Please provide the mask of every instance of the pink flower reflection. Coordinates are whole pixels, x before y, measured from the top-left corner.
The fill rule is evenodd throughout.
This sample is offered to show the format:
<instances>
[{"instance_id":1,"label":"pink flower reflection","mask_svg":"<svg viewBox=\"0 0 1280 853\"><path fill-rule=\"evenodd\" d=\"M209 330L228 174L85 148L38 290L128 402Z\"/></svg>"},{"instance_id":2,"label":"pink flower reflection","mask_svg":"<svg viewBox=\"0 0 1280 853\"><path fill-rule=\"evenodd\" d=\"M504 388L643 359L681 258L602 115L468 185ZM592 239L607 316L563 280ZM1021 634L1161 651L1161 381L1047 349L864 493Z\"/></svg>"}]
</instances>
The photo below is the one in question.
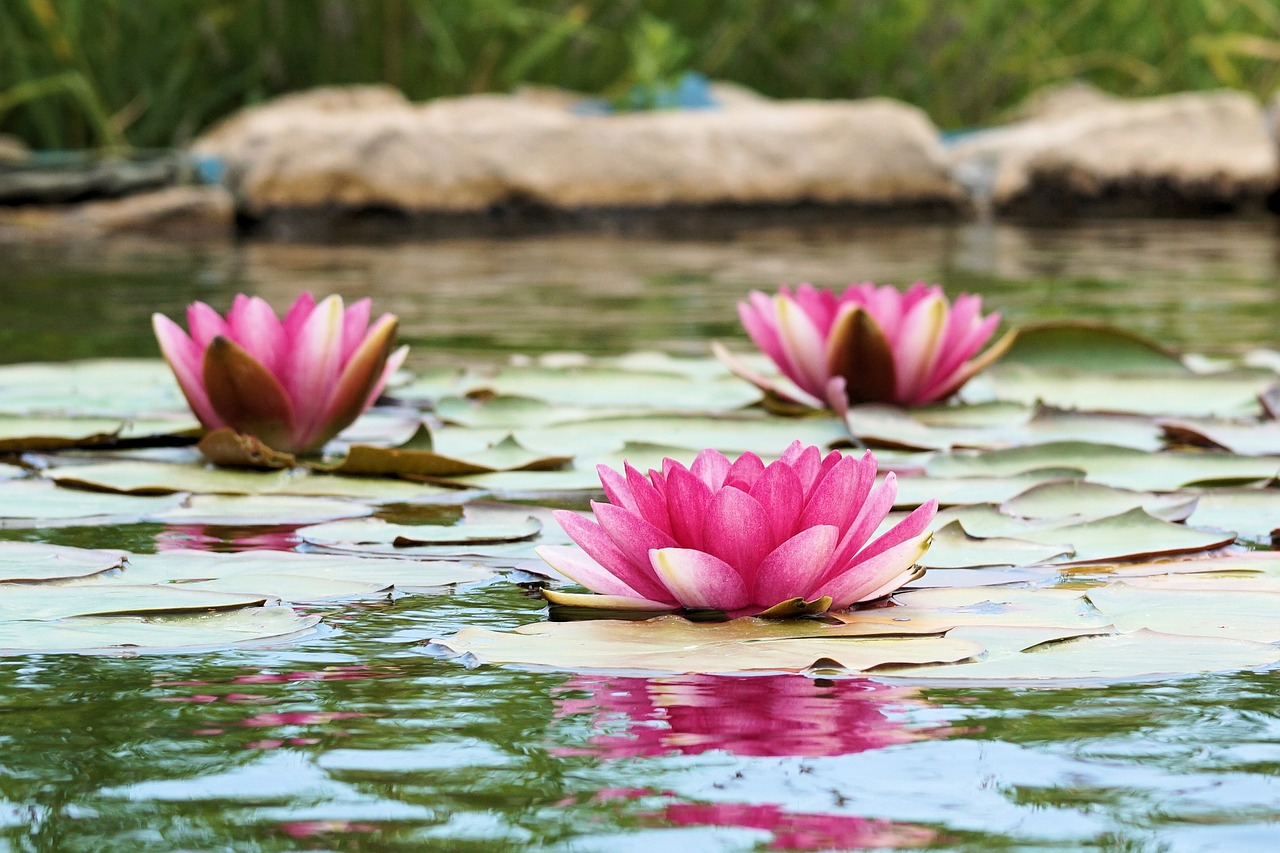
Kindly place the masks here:
<instances>
[{"instance_id":1,"label":"pink flower reflection","mask_svg":"<svg viewBox=\"0 0 1280 853\"><path fill-rule=\"evenodd\" d=\"M788 812L773 804L758 805L734 803L700 804L688 803L674 803L667 806L660 815L664 820L679 826L743 827L770 831L774 837L767 849L786 850L845 850L916 847L928 845L936 839L938 833L926 827L855 816Z\"/></svg>"},{"instance_id":2,"label":"pink flower reflection","mask_svg":"<svg viewBox=\"0 0 1280 853\"><path fill-rule=\"evenodd\" d=\"M688 674L655 678L576 676L556 691L557 717L592 714L593 729L601 732L590 737L584 745L553 748L554 755L597 755L608 758L699 753L715 749L748 756L830 756L855 753L947 734L948 726L910 727L903 721L904 712L923 705L914 690L863 679L820 681L796 675L741 677ZM567 693L590 692L590 698L575 698Z\"/></svg>"},{"instance_id":3,"label":"pink flower reflection","mask_svg":"<svg viewBox=\"0 0 1280 853\"><path fill-rule=\"evenodd\" d=\"M191 550L225 552L260 550L293 551L299 540L294 534L297 526L289 526L285 530L279 526L265 533L261 527L243 526L238 527L200 524L169 524L156 538L156 547L160 551Z\"/></svg>"},{"instance_id":4,"label":"pink flower reflection","mask_svg":"<svg viewBox=\"0 0 1280 853\"><path fill-rule=\"evenodd\" d=\"M272 712L259 714L241 721L239 725L249 727L270 727L288 725L305 725L325 723L334 720L365 717L365 714L358 712L300 711L298 712Z\"/></svg>"},{"instance_id":5,"label":"pink flower reflection","mask_svg":"<svg viewBox=\"0 0 1280 853\"><path fill-rule=\"evenodd\" d=\"M325 834L346 833L369 833L377 831L379 827L373 824L338 820L316 820L312 821L297 821L281 824L281 828L284 833L292 837L301 838Z\"/></svg>"}]
</instances>

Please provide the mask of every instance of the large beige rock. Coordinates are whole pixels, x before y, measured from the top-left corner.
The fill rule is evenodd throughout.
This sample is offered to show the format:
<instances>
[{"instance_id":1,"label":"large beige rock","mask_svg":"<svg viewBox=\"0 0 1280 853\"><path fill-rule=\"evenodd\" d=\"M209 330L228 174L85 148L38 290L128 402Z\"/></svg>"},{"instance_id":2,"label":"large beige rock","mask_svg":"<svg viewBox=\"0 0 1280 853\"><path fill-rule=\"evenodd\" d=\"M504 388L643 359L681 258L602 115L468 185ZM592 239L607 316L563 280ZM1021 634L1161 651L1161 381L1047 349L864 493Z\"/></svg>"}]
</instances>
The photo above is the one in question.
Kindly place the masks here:
<instances>
[{"instance_id":1,"label":"large beige rock","mask_svg":"<svg viewBox=\"0 0 1280 853\"><path fill-rule=\"evenodd\" d=\"M344 101L331 93L283 99L236 115L198 141L196 153L221 157L243 210L255 216L291 209L388 209L417 213L475 213L512 202L563 210L718 205L770 205L812 202L881 206L961 206L964 192L949 176L935 129L923 112L901 103L881 99L852 102L775 102L739 97L731 109L582 116L540 98L484 95L414 105L364 89L365 95Z\"/></svg>"},{"instance_id":2,"label":"large beige rock","mask_svg":"<svg viewBox=\"0 0 1280 853\"><path fill-rule=\"evenodd\" d=\"M988 201L998 210L1045 212L1087 210L1093 205L1135 212L1184 212L1255 208L1261 211L1264 197L1277 185L1277 152L1258 101L1243 93L1222 91L1207 93L1189 93L1142 100L1095 100L1094 104L1049 111L1049 115L973 135L953 146L950 153L954 174L970 188L978 202Z\"/></svg>"},{"instance_id":3,"label":"large beige rock","mask_svg":"<svg viewBox=\"0 0 1280 853\"><path fill-rule=\"evenodd\" d=\"M24 143L18 138L13 136L0 134L0 165L15 165L27 162L30 158L30 152Z\"/></svg>"},{"instance_id":4,"label":"large beige rock","mask_svg":"<svg viewBox=\"0 0 1280 853\"><path fill-rule=\"evenodd\" d=\"M108 237L126 235L159 239L201 242L233 239L236 231L234 199L225 188L214 186L187 186L171 187L116 199L65 205L30 205L6 208L0 206L0 240L28 238L71 239Z\"/></svg>"}]
</instances>

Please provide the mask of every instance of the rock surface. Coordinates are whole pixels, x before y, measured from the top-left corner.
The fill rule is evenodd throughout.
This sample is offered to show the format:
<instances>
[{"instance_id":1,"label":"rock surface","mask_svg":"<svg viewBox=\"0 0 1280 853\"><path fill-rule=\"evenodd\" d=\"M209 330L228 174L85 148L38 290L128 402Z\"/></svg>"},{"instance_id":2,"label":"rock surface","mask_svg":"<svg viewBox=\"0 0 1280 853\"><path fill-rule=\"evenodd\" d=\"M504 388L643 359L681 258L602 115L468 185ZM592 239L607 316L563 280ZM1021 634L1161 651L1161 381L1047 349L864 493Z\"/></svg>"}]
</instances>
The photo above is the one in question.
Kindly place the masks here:
<instances>
[{"instance_id":1,"label":"rock surface","mask_svg":"<svg viewBox=\"0 0 1280 853\"><path fill-rule=\"evenodd\" d=\"M1241 92L1185 93L1143 100L1096 99L1064 109L1051 109L1035 118L971 135L954 144L950 152L953 174L970 189L980 207L987 202L998 212L1055 215L1098 212L1135 213L1163 215L1263 210L1266 198L1276 185L1278 168L1277 150L1259 102Z\"/></svg>"},{"instance_id":2,"label":"rock surface","mask_svg":"<svg viewBox=\"0 0 1280 853\"><path fill-rule=\"evenodd\" d=\"M230 193L220 186L187 186L172 187L113 200L88 202L72 205L34 205L0 209L0 237L5 231L20 237L44 237L53 239L86 238L127 235L196 241L232 239L235 235L235 203Z\"/></svg>"},{"instance_id":3,"label":"rock surface","mask_svg":"<svg viewBox=\"0 0 1280 853\"><path fill-rule=\"evenodd\" d=\"M304 93L244 111L210 131L194 146L197 154L222 158L241 209L254 218L297 209L391 211L406 214L481 214L512 205L554 211L685 208L724 205L791 205L807 203L956 210L964 205L963 190L950 178L935 128L921 110L883 98L856 102L771 101L732 92L731 104L720 110L638 113L603 116L578 115L548 97L482 95L410 105L391 89L363 88Z\"/></svg>"}]
</instances>

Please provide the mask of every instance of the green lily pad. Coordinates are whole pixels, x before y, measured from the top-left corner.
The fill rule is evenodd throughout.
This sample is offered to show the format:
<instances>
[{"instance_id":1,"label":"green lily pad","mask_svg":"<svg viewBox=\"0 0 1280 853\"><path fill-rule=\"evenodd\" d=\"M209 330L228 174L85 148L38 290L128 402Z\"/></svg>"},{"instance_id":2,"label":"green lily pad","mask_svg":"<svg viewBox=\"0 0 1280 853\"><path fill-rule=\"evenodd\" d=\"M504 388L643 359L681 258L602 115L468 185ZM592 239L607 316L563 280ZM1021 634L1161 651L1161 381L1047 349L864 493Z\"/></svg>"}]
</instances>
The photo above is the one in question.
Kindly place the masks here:
<instances>
[{"instance_id":1,"label":"green lily pad","mask_svg":"<svg viewBox=\"0 0 1280 853\"><path fill-rule=\"evenodd\" d=\"M142 516L147 521L170 523L249 526L258 525L313 524L331 520L369 516L374 512L373 506L349 500L291 495L245 495L197 494L186 497L179 505Z\"/></svg>"},{"instance_id":2,"label":"green lily pad","mask_svg":"<svg viewBox=\"0 0 1280 853\"><path fill-rule=\"evenodd\" d=\"M451 525L416 525L394 524L378 519L364 519L329 523L300 528L296 534L306 542L327 548L352 549L377 553L394 553L398 549L420 546L477 546L528 541L537 537L542 530L542 523L532 516L511 514L507 520L477 521L469 517Z\"/></svg>"},{"instance_id":3,"label":"green lily pad","mask_svg":"<svg viewBox=\"0 0 1280 853\"><path fill-rule=\"evenodd\" d=\"M1280 660L1280 649L1268 644L1230 639L1163 634L1147 629L1124 634L1091 634L1033 645L1023 650L950 666L899 669L890 674L898 677L994 681L1113 681L1175 676L1190 673L1246 670L1268 665ZM953 630L947 637L978 643L989 641L993 633L989 628Z\"/></svg>"},{"instance_id":4,"label":"green lily pad","mask_svg":"<svg viewBox=\"0 0 1280 853\"><path fill-rule=\"evenodd\" d=\"M958 520L949 523L934 532L931 546L918 563L928 569L950 569L989 566L1025 566L1043 563L1060 558L1067 558L1075 554L1071 544L1050 544L998 536L981 538L969 535Z\"/></svg>"},{"instance_id":5,"label":"green lily pad","mask_svg":"<svg viewBox=\"0 0 1280 853\"><path fill-rule=\"evenodd\" d=\"M149 413L186 411L187 406L168 365L161 359L104 359L57 363L31 363L0 366L0 411L9 414L67 415L130 418Z\"/></svg>"},{"instance_id":6,"label":"green lily pad","mask_svg":"<svg viewBox=\"0 0 1280 853\"><path fill-rule=\"evenodd\" d=\"M219 553L191 550L173 550L150 555L133 555L120 578L121 582L132 584L162 584L174 582L225 581L241 592L263 592L255 586L258 577L264 576L297 578L305 582L338 582L371 586L380 590L392 587L401 592L434 592L461 583L477 582L492 577L492 571L477 564L458 561L431 561L279 551L249 551L233 553ZM278 596L289 600L310 600Z\"/></svg>"},{"instance_id":7,"label":"green lily pad","mask_svg":"<svg viewBox=\"0 0 1280 853\"><path fill-rule=\"evenodd\" d=\"M481 663L503 663L572 670L601 670L618 669L670 672L725 673L756 672L801 672L818 665L839 667L852 672L864 671L888 664L955 662L982 653L981 645L938 637L864 637L850 636L777 638L776 629L765 627L760 638L752 637L751 627L767 620L738 620L725 624L692 623L674 615L643 621L598 620L528 624L508 633L469 627L449 637L431 641L442 650Z\"/></svg>"},{"instance_id":8,"label":"green lily pad","mask_svg":"<svg viewBox=\"0 0 1280 853\"><path fill-rule=\"evenodd\" d=\"M47 581L58 581L92 576L119 569L124 565L127 555L120 551L86 549L37 543L0 541L0 584L22 583L29 584ZM0 591L7 590L7 586L0 586Z\"/></svg>"},{"instance_id":9,"label":"green lily pad","mask_svg":"<svg viewBox=\"0 0 1280 853\"><path fill-rule=\"evenodd\" d=\"M945 633L962 626L988 626L1090 630L1108 628L1111 623L1077 590L1053 589L1028 589L1005 587L921 589L895 593L897 606L830 614L847 624L888 623L922 633Z\"/></svg>"},{"instance_id":10,"label":"green lily pad","mask_svg":"<svg viewBox=\"0 0 1280 853\"><path fill-rule=\"evenodd\" d=\"M1160 494L1121 489L1081 480L1054 480L1033 486L1000 504L999 511L1006 515L1029 519L1054 519L1113 515L1135 508L1141 508L1154 517L1167 521L1185 521L1197 507L1197 495L1186 493Z\"/></svg>"},{"instance_id":11,"label":"green lily pad","mask_svg":"<svg viewBox=\"0 0 1280 853\"><path fill-rule=\"evenodd\" d=\"M1260 423L1212 421L1183 421L1166 419L1159 422L1167 440L1171 443L1218 449L1246 456L1280 455L1280 422L1268 421Z\"/></svg>"},{"instance_id":12,"label":"green lily pad","mask_svg":"<svg viewBox=\"0 0 1280 853\"><path fill-rule=\"evenodd\" d=\"M90 525L132 522L179 506L186 496L181 494L158 496L135 496L67 489L45 480L0 480L0 528L52 527L72 524L86 526Z\"/></svg>"},{"instance_id":13,"label":"green lily pad","mask_svg":"<svg viewBox=\"0 0 1280 853\"><path fill-rule=\"evenodd\" d=\"M571 463L573 454L561 455L539 453L528 449L512 436L506 436L501 442L465 456L450 456L430 450L409 447L385 448L368 445L354 445L349 448L347 456L337 464L325 469L334 473L358 476L396 476L420 478L438 478L501 471L542 471L563 469Z\"/></svg>"},{"instance_id":14,"label":"green lily pad","mask_svg":"<svg viewBox=\"0 0 1280 853\"><path fill-rule=\"evenodd\" d=\"M415 484L391 480L312 473L305 470L253 471L221 469L189 464L127 460L59 467L45 472L45 476L61 484L87 489L94 489L138 495L157 495L184 492L233 495L278 494L363 498L385 503L441 498L465 500L468 496L427 484Z\"/></svg>"},{"instance_id":15,"label":"green lily pad","mask_svg":"<svg viewBox=\"0 0 1280 853\"><path fill-rule=\"evenodd\" d=\"M1119 582L1086 592L1089 600L1122 632L1145 628L1160 632L1201 637L1217 637L1268 643L1280 642L1280 593L1247 590L1243 592L1217 589L1184 589L1141 587Z\"/></svg>"},{"instance_id":16,"label":"green lily pad","mask_svg":"<svg viewBox=\"0 0 1280 853\"><path fill-rule=\"evenodd\" d=\"M132 655L141 652L189 651L243 645L272 644L293 641L313 632L320 620L318 616L303 616L286 607L251 607L236 610L163 617L82 617L53 621L0 622L0 654L71 652Z\"/></svg>"},{"instance_id":17,"label":"green lily pad","mask_svg":"<svg viewBox=\"0 0 1280 853\"><path fill-rule=\"evenodd\" d=\"M0 452L18 453L98 446L140 441L144 439L182 434L197 435L200 429L199 424L191 419L122 420L117 418L65 417L0 415Z\"/></svg>"},{"instance_id":18,"label":"green lily pad","mask_svg":"<svg viewBox=\"0 0 1280 853\"><path fill-rule=\"evenodd\" d=\"M894 506L898 508L914 507L934 498L944 507L978 503L996 503L1012 499L1040 485L1064 482L1064 478L1083 477L1083 470L1064 468L1060 469L1042 469L1012 476L994 477L930 477L911 475L899 475L897 479L897 493Z\"/></svg>"},{"instance_id":19,"label":"green lily pad","mask_svg":"<svg viewBox=\"0 0 1280 853\"><path fill-rule=\"evenodd\" d=\"M294 603L311 603L327 601L365 599L373 597L388 598L392 591L392 585L333 578L318 578L289 575L262 574L250 576L242 575L181 584L181 589L204 590L237 594L257 594Z\"/></svg>"},{"instance_id":20,"label":"green lily pad","mask_svg":"<svg viewBox=\"0 0 1280 853\"><path fill-rule=\"evenodd\" d=\"M1261 410L1257 397L1276 379L1269 371L1235 371L1210 375L1157 373L1102 373L1065 369L1034 368L1002 364L993 368L984 376L982 385L972 391L966 388L966 396L984 390L999 400L1030 404L1038 403L1063 409L1158 416L1225 417L1256 416Z\"/></svg>"},{"instance_id":21,"label":"green lily pad","mask_svg":"<svg viewBox=\"0 0 1280 853\"><path fill-rule=\"evenodd\" d=\"M1188 525L1223 530L1235 530L1244 538L1262 541L1270 541L1275 531L1280 530L1280 489L1270 488L1233 488L1199 491L1194 511L1187 520Z\"/></svg>"},{"instance_id":22,"label":"green lily pad","mask_svg":"<svg viewBox=\"0 0 1280 853\"><path fill-rule=\"evenodd\" d=\"M1022 326L1014 343L1002 358L1001 364L1064 368L1101 373L1120 371L1136 371L1184 374L1189 372L1177 355L1155 342L1114 326L1084 322L1058 322Z\"/></svg>"},{"instance_id":23,"label":"green lily pad","mask_svg":"<svg viewBox=\"0 0 1280 853\"><path fill-rule=\"evenodd\" d=\"M1009 476L1047 468L1069 468L1083 470L1090 481L1105 485L1142 491L1173 491L1196 483L1215 482L1253 482L1271 479L1280 469L1280 457L1250 457L1214 452L1167 452L1152 454L1128 448L1085 442L1062 442L1025 447L985 451L959 451L933 457L925 466L929 476L950 477L984 476L989 477Z\"/></svg>"},{"instance_id":24,"label":"green lily pad","mask_svg":"<svg viewBox=\"0 0 1280 853\"><path fill-rule=\"evenodd\" d=\"M5 584L0 590L0 621L47 621L79 616L148 615L198 612L260 606L266 602L267 596L205 592L169 586L116 584L100 582L68 585L31 584Z\"/></svg>"},{"instance_id":25,"label":"green lily pad","mask_svg":"<svg viewBox=\"0 0 1280 853\"><path fill-rule=\"evenodd\" d=\"M545 452L569 455L597 455L615 453L628 445L647 443L698 451L711 447L733 457L747 451L768 455L779 455L794 441L799 440L808 445L827 447L849 443L848 429L837 418L820 416L792 419L756 415L728 417L685 416L681 417L660 416L600 419L535 429L518 430L516 436L523 445Z\"/></svg>"}]
</instances>

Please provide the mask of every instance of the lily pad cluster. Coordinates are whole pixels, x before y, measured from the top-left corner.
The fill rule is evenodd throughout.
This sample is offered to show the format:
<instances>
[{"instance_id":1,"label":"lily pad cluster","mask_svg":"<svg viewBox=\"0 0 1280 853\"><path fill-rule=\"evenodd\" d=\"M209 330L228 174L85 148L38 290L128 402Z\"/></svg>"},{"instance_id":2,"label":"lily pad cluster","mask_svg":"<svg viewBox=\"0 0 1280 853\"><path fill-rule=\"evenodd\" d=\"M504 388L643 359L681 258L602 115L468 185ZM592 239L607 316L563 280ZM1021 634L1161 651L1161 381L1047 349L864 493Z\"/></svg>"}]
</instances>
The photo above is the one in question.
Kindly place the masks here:
<instances>
[{"instance_id":1,"label":"lily pad cluster","mask_svg":"<svg viewBox=\"0 0 1280 853\"><path fill-rule=\"evenodd\" d=\"M1114 329L1070 325L1023 330L1002 362L966 384L958 401L910 409L876 404L854 405L841 415L781 407L713 358L545 356L494 369L442 370L395 378L381 402L340 435L322 460L267 452L228 434L204 436L224 447L214 466L193 446L199 435L163 362L97 362L0 367L0 526L23 535L61 525L159 524L166 550L190 531L233 527L275 550L204 553L195 534L186 549L144 554L5 541L0 549L0 652L133 651L290 641L324 632L324 609L355 599L439 592L499 575L572 593L578 589L535 558L535 547L569 544L550 507L582 510L602 493L596 466L652 468L666 456L688 464L705 448L775 460L794 441L853 452L869 446L899 486L885 529L928 499L941 502L922 576L886 603L818 618L717 620L717 613L602 620L530 599L529 624L507 633L476 625L435 641L434 652L479 662L574 670L646 670L689 673L798 672L940 680L1109 679L1263 667L1280 660L1280 562L1267 549L1280 525L1280 433L1270 400L1280 360L1261 353L1234 359L1183 359ZM759 355L737 358L765 376L774 369Z\"/></svg>"}]
</instances>

